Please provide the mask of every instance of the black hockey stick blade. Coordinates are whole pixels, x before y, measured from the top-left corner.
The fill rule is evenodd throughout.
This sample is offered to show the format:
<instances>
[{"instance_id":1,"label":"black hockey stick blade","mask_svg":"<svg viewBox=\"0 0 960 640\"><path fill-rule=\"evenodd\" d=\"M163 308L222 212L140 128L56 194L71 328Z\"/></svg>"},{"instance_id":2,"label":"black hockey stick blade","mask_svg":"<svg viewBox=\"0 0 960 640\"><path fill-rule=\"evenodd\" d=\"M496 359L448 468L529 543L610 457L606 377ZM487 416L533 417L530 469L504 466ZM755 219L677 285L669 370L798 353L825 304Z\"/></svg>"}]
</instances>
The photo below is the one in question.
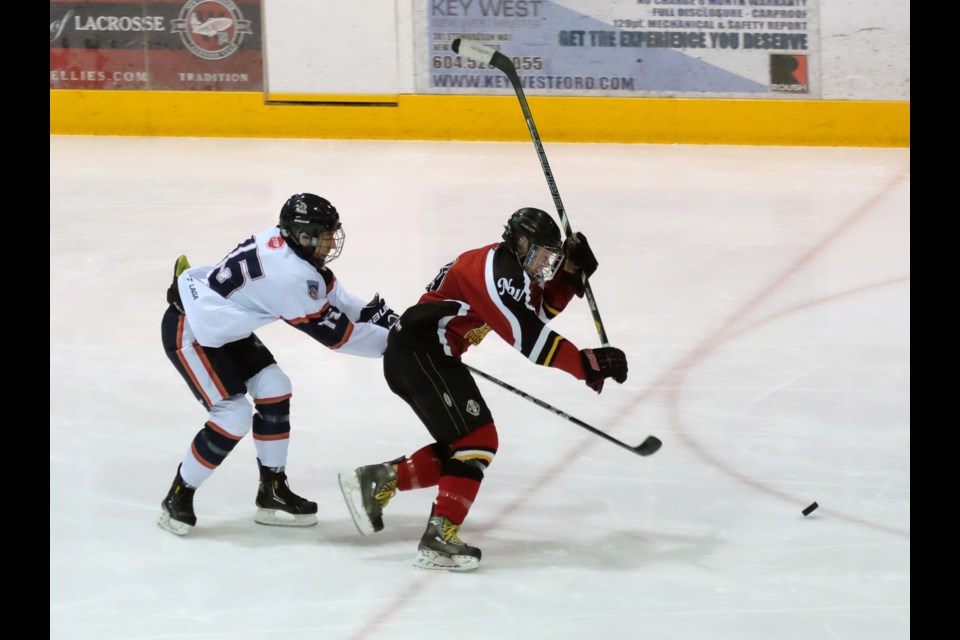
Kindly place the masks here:
<instances>
[{"instance_id":1,"label":"black hockey stick blade","mask_svg":"<svg viewBox=\"0 0 960 640\"><path fill-rule=\"evenodd\" d=\"M656 437L651 435L646 438L641 444L632 449L641 456L647 456L651 455L660 449L663 443Z\"/></svg>"}]
</instances>

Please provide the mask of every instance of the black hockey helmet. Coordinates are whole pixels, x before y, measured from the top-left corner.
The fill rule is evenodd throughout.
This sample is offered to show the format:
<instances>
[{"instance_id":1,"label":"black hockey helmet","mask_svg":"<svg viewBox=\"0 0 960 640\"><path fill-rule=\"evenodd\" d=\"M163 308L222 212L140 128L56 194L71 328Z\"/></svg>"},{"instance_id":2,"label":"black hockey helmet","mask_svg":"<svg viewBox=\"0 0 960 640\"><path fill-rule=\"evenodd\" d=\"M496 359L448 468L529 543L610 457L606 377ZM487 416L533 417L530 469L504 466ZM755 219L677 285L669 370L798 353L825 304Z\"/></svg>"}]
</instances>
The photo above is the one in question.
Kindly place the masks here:
<instances>
[{"instance_id":1,"label":"black hockey helmet","mask_svg":"<svg viewBox=\"0 0 960 640\"><path fill-rule=\"evenodd\" d=\"M292 250L300 257L319 267L332 261L340 255L345 237L337 210L327 199L308 193L299 193L289 197L281 209L278 225L282 235ZM333 232L334 244L329 253L322 256L316 255L316 248L320 243L322 234Z\"/></svg>"},{"instance_id":2,"label":"black hockey helmet","mask_svg":"<svg viewBox=\"0 0 960 640\"><path fill-rule=\"evenodd\" d=\"M562 261L562 242L560 228L548 213L538 208L524 207L513 213L506 224L502 237L507 243L530 274L542 283L554 276ZM518 243L519 237L526 237L528 245L526 253L521 254Z\"/></svg>"},{"instance_id":3,"label":"black hockey helmet","mask_svg":"<svg viewBox=\"0 0 960 640\"><path fill-rule=\"evenodd\" d=\"M559 250L562 243L560 229L551 216L541 209L530 207L524 207L513 213L507 223L502 237L518 255L517 238L521 236L528 238L529 244Z\"/></svg>"}]
</instances>

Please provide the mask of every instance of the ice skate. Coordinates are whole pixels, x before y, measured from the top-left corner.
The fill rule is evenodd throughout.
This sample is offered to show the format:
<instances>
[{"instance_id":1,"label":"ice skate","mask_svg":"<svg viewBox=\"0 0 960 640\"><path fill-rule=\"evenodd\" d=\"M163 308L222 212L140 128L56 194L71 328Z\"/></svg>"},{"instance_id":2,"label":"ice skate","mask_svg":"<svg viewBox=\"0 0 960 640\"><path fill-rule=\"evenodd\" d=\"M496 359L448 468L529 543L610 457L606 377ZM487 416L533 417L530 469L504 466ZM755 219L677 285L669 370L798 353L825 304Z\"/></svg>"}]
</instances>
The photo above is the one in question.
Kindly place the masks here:
<instances>
[{"instance_id":1,"label":"ice skate","mask_svg":"<svg viewBox=\"0 0 960 640\"><path fill-rule=\"evenodd\" d=\"M318 508L316 503L302 498L291 491L284 471L277 472L263 466L258 459L258 465L260 472L260 481L256 501L257 511L254 519L257 523L266 525L303 527L318 524L316 515Z\"/></svg>"},{"instance_id":2,"label":"ice skate","mask_svg":"<svg viewBox=\"0 0 960 640\"><path fill-rule=\"evenodd\" d=\"M180 475L180 467L178 466L177 474L167 495L161 503L162 512L157 524L162 528L180 536L186 535L192 527L196 525L196 518L193 506L193 500L195 489L187 486Z\"/></svg>"},{"instance_id":3,"label":"ice skate","mask_svg":"<svg viewBox=\"0 0 960 640\"><path fill-rule=\"evenodd\" d=\"M397 475L394 467L395 461L360 467L353 471L338 473L338 480L347 506L358 530L363 536L383 529L382 511L397 491Z\"/></svg>"},{"instance_id":4,"label":"ice skate","mask_svg":"<svg viewBox=\"0 0 960 640\"><path fill-rule=\"evenodd\" d=\"M418 548L418 555L414 562L415 568L456 571L469 571L477 568L481 558L481 550L466 544L458 537L459 525L454 524L442 516L431 516Z\"/></svg>"}]
</instances>

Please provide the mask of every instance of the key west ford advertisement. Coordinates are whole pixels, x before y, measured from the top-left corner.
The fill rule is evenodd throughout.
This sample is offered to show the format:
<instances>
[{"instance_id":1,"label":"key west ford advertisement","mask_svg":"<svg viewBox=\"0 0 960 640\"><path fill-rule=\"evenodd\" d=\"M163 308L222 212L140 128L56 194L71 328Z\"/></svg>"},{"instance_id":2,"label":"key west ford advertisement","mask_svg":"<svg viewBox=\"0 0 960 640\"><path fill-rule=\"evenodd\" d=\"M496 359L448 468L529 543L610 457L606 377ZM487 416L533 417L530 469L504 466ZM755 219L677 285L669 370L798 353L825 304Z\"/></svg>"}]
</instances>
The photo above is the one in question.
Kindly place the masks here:
<instances>
[{"instance_id":1,"label":"key west ford advertisement","mask_svg":"<svg viewBox=\"0 0 960 640\"><path fill-rule=\"evenodd\" d=\"M476 41L498 50L513 60L525 92L533 95L729 97L814 99L821 97L816 78L819 18L817 0L427 0L429 43L425 72L418 74L418 93L513 94L512 86L504 73L454 54L450 45L457 37Z\"/></svg>"},{"instance_id":2,"label":"key west ford advertisement","mask_svg":"<svg viewBox=\"0 0 960 640\"><path fill-rule=\"evenodd\" d=\"M141 2L129 0L50 0L50 89L257 91L263 90L260 0L156 0Z\"/></svg>"}]
</instances>

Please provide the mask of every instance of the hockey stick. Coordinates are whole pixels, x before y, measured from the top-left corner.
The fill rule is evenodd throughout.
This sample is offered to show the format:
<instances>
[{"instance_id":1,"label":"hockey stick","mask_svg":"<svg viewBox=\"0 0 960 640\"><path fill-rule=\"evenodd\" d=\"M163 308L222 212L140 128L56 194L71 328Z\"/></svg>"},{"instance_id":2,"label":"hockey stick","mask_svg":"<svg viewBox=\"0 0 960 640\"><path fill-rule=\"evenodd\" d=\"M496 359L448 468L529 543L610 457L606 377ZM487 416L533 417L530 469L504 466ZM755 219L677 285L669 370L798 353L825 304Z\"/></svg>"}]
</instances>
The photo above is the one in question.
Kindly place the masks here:
<instances>
[{"instance_id":1,"label":"hockey stick","mask_svg":"<svg viewBox=\"0 0 960 640\"><path fill-rule=\"evenodd\" d=\"M561 199L531 112L524 94L520 80L513 62L503 54L492 48L473 41L457 38L450 44L453 51L467 58L496 68L506 74L512 85L518 98L545 177L565 231L568 238L574 234ZM585 272L583 278L584 290L602 345L606 347L610 344L605 331L594 296Z\"/></svg>"},{"instance_id":2,"label":"hockey stick","mask_svg":"<svg viewBox=\"0 0 960 640\"><path fill-rule=\"evenodd\" d=\"M499 386L520 396L550 411L556 415L599 436L635 453L642 456L648 456L654 453L661 447L662 443L657 437L650 435L639 445L631 446L599 430L576 418L565 413L541 400L534 397L492 376L464 363L465 367L472 372Z\"/></svg>"}]
</instances>

